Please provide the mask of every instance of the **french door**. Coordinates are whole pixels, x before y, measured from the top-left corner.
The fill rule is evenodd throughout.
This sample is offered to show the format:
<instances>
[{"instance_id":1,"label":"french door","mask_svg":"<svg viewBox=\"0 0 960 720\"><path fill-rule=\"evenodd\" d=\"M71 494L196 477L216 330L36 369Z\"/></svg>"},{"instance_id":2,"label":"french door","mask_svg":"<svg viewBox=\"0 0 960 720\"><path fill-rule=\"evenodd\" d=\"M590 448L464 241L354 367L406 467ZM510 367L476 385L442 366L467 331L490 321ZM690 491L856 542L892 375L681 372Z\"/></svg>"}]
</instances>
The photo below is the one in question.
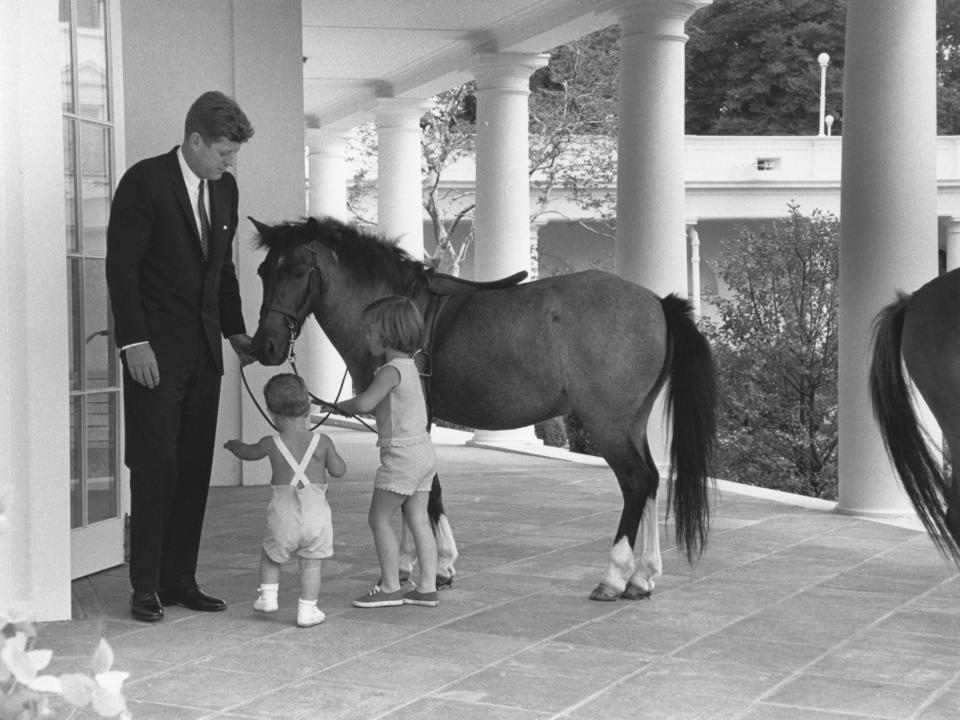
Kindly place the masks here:
<instances>
[{"instance_id":1,"label":"french door","mask_svg":"<svg viewBox=\"0 0 960 720\"><path fill-rule=\"evenodd\" d=\"M109 209L117 172L115 160L116 132L108 0L58 0L62 54L62 112L63 118L66 231L65 245L68 282L69 343L71 548L72 577L77 578L124 562L124 519L128 502L125 483L121 481L120 443L121 433L120 368L114 343L105 276L106 234Z\"/></svg>"}]
</instances>

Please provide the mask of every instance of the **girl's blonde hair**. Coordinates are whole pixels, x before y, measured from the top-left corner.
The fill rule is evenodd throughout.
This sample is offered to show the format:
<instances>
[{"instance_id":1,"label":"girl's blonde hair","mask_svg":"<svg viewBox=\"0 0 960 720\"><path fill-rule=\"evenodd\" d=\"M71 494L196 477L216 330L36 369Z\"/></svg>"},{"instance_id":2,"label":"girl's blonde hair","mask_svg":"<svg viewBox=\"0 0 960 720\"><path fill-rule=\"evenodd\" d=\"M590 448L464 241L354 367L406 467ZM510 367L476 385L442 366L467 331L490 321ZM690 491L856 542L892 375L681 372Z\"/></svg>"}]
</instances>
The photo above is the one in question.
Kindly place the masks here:
<instances>
[{"instance_id":1,"label":"girl's blonde hair","mask_svg":"<svg viewBox=\"0 0 960 720\"><path fill-rule=\"evenodd\" d=\"M422 340L424 325L422 316L416 305L407 297L393 295L380 298L367 305L362 314L363 320L378 329L383 344L387 347L408 354L414 353L420 346Z\"/></svg>"},{"instance_id":2,"label":"girl's blonde hair","mask_svg":"<svg viewBox=\"0 0 960 720\"><path fill-rule=\"evenodd\" d=\"M286 373L273 376L265 385L263 391L265 401L268 409L277 416L296 418L309 415L311 407L311 401L309 392L303 379L295 374Z\"/></svg>"}]
</instances>

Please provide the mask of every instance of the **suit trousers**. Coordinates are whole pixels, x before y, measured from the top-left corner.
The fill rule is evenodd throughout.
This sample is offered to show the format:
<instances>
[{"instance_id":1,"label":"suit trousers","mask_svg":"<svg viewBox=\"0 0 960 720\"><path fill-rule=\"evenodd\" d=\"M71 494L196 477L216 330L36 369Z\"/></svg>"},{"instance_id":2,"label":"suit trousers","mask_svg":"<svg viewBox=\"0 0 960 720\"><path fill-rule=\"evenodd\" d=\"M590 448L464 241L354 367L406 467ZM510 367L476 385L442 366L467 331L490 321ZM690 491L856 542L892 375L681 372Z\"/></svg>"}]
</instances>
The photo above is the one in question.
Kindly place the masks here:
<instances>
[{"instance_id":1,"label":"suit trousers","mask_svg":"<svg viewBox=\"0 0 960 720\"><path fill-rule=\"evenodd\" d=\"M221 376L205 340L200 336L196 348L184 348L190 361L181 367L167 368L159 361L160 383L151 390L134 381L124 367L125 461L130 470L131 506L130 529L130 583L136 593L195 588L198 552L210 482L219 402Z\"/></svg>"}]
</instances>

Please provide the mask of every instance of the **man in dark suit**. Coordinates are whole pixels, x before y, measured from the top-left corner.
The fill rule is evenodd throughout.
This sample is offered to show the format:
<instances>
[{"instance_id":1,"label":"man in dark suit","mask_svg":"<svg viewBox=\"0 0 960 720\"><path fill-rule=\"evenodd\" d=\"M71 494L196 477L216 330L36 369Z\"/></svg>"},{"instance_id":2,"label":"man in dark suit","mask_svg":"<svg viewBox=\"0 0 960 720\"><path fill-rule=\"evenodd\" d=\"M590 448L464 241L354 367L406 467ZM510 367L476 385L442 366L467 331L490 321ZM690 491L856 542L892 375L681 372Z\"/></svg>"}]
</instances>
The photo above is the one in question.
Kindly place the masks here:
<instances>
[{"instance_id":1,"label":"man in dark suit","mask_svg":"<svg viewBox=\"0 0 960 720\"><path fill-rule=\"evenodd\" d=\"M245 114L230 97L218 92L203 93L187 112L182 144L166 154L136 162L122 177L112 201L107 240L106 276L124 370L125 462L130 470L131 504L130 551L131 615L150 623L162 619L164 605L181 604L198 611L225 610L225 602L203 592L197 584L196 566L212 465L223 362L221 335L228 339L244 365L252 360L251 339L246 333L232 248L238 221L238 188L230 169L241 146L254 132Z\"/></svg>"}]
</instances>

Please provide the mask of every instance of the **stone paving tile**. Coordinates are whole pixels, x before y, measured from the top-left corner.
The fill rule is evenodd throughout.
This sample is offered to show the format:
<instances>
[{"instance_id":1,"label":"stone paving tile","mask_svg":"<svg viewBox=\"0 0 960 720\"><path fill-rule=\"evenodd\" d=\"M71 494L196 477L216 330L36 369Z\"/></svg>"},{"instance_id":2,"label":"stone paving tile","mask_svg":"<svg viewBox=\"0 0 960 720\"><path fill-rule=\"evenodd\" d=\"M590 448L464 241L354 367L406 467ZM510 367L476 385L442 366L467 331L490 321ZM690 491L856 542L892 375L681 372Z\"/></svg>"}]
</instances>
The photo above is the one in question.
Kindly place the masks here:
<instances>
[{"instance_id":1,"label":"stone paving tile","mask_svg":"<svg viewBox=\"0 0 960 720\"><path fill-rule=\"evenodd\" d=\"M208 710L219 710L225 707L252 700L276 688L276 678L262 672L255 666L249 666L246 672L229 671L201 663L193 663L180 666L145 680L124 685L124 695L132 700L156 703L171 702L183 706Z\"/></svg>"},{"instance_id":2,"label":"stone paving tile","mask_svg":"<svg viewBox=\"0 0 960 720\"><path fill-rule=\"evenodd\" d=\"M800 707L838 712L860 713L869 716L901 718L911 717L930 695L928 690L914 686L808 674L804 674L788 682L765 699L771 702Z\"/></svg>"},{"instance_id":3,"label":"stone paving tile","mask_svg":"<svg viewBox=\"0 0 960 720\"><path fill-rule=\"evenodd\" d=\"M465 702L428 697L414 701L408 705L382 716L383 720L422 720L427 717L442 720L544 720L551 717L550 713L503 706L494 704Z\"/></svg>"},{"instance_id":4,"label":"stone paving tile","mask_svg":"<svg viewBox=\"0 0 960 720\"><path fill-rule=\"evenodd\" d=\"M843 712L844 713L793 707L772 703L758 703L738 720L878 720L878 716Z\"/></svg>"},{"instance_id":5,"label":"stone paving tile","mask_svg":"<svg viewBox=\"0 0 960 720\"><path fill-rule=\"evenodd\" d=\"M679 687L672 684L664 687L645 682L642 676L634 676L608 689L568 713L569 717L581 720L636 720L641 717L645 720L735 720L744 706L744 701L738 698L700 693L696 686L683 685Z\"/></svg>"},{"instance_id":6,"label":"stone paving tile","mask_svg":"<svg viewBox=\"0 0 960 720\"><path fill-rule=\"evenodd\" d=\"M581 678L574 684L569 677L496 665L479 672L435 692L435 696L442 699L494 704L534 711L557 713L575 704L586 700L592 695L604 689L609 683L593 678Z\"/></svg>"},{"instance_id":7,"label":"stone paving tile","mask_svg":"<svg viewBox=\"0 0 960 720\"><path fill-rule=\"evenodd\" d=\"M335 428L335 441L349 464L348 476L331 484L328 495L334 509L335 557L324 563L321 605L329 619L313 629L294 626L298 578L295 562L282 568L280 613L266 617L252 612L267 487L213 487L205 526L199 578L207 590L229 600L227 612L203 614L172 606L163 622L149 627L130 619L125 565L75 582L73 622L41 624L38 645L55 649L53 671L76 671L104 636L116 651L115 668L132 672L124 690L137 720L286 719L389 720L430 717L470 720L614 719L725 720L953 720L960 715L960 577L922 533L820 510L793 506L726 489L715 497L712 532L704 555L691 565L676 551L672 519L659 525L664 569L651 600L595 603L586 598L605 571L622 501L615 479L607 468L446 444L439 445L444 498L461 552L453 589L442 592L439 608L354 609L350 599L366 591L379 574L366 517L376 457L373 436Z\"/></svg>"},{"instance_id":8,"label":"stone paving tile","mask_svg":"<svg viewBox=\"0 0 960 720\"><path fill-rule=\"evenodd\" d=\"M395 708L413 701L418 697L417 693L409 689L392 686L373 687L369 685L352 685L318 676L288 684L249 702L231 703L227 717L279 718L289 720L367 720L380 717Z\"/></svg>"},{"instance_id":9,"label":"stone paving tile","mask_svg":"<svg viewBox=\"0 0 960 720\"><path fill-rule=\"evenodd\" d=\"M917 720L956 720L960 715L960 691L947 692L939 696L934 700L917 715Z\"/></svg>"}]
</instances>

